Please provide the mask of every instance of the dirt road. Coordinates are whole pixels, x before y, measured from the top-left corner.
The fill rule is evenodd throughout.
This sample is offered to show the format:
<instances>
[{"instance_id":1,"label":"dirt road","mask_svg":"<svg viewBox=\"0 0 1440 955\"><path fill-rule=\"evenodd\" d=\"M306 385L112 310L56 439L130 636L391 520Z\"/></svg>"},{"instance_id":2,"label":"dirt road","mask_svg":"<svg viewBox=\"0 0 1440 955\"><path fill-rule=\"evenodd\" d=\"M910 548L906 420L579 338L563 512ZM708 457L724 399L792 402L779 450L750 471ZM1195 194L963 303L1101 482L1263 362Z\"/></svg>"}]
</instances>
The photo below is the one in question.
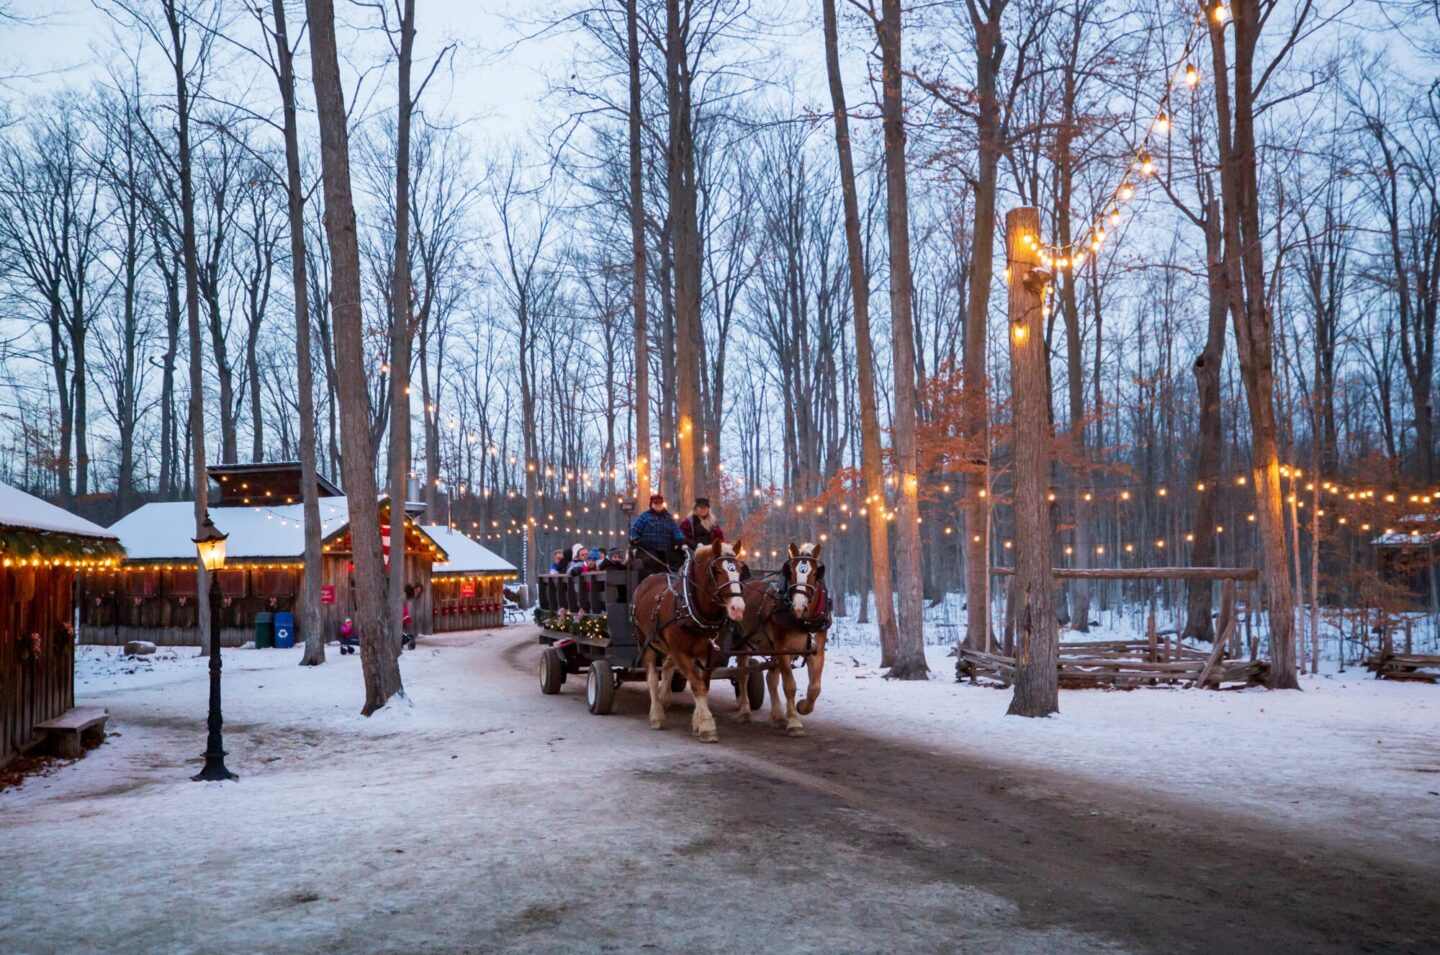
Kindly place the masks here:
<instances>
[{"instance_id":1,"label":"dirt road","mask_svg":"<svg viewBox=\"0 0 1440 955\"><path fill-rule=\"evenodd\" d=\"M923 751L869 735L860 727L826 724L822 705L803 740L789 740L761 723L723 726L723 742L677 767L651 770L646 777L672 785L692 818L729 821L734 836L692 843L692 849L730 859L777 859L792 873L833 874L837 861L853 854L870 879L889 873L925 884L975 887L1012 905L1016 924L1030 930L1065 929L1093 943L1112 942L1128 950L1163 952L1433 952L1440 948L1440 858L1427 871L1400 866L1313 838L1218 814L1201 814L1188 807L1139 802L1133 792L1013 769L983 756ZM620 694L615 713L604 721L623 723L618 735L648 730L643 685ZM505 654L515 671L529 675L535 655L522 643ZM944 949L944 930L935 923L915 926L915 933ZM682 734L688 729L689 707L680 704L668 732Z\"/></svg>"},{"instance_id":2,"label":"dirt road","mask_svg":"<svg viewBox=\"0 0 1440 955\"><path fill-rule=\"evenodd\" d=\"M822 701L801 740L730 720L731 703L717 698L721 743L701 745L688 732L690 709L682 693L665 733L649 729L643 685L621 687L615 713L601 719L585 712L582 679L573 678L557 698L539 693L533 630L435 638L401 659L413 707L361 719L358 661L347 656L310 670L280 652L238 652L226 658L226 744L239 784L191 784L204 734L205 670L195 660L91 689L84 702L109 706L115 736L80 762L0 798L0 950L10 955L202 952L916 952L1434 952L1440 924L1433 898L1440 861L1400 864L1328 838L1141 799L1124 788L1017 770L978 740L937 752L901 745L843 721Z\"/></svg>"}]
</instances>

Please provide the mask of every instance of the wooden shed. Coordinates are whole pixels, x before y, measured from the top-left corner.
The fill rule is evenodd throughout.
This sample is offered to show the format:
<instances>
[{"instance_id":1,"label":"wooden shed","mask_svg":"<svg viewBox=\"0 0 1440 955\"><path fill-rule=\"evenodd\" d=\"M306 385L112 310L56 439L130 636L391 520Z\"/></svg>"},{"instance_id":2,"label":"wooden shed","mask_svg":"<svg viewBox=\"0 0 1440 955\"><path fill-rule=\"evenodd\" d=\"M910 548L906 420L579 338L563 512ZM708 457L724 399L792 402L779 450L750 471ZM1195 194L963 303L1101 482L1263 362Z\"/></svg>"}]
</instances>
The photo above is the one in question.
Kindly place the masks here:
<instances>
[{"instance_id":1,"label":"wooden shed","mask_svg":"<svg viewBox=\"0 0 1440 955\"><path fill-rule=\"evenodd\" d=\"M123 554L113 533L10 486L0 482L0 767L37 740L36 725L63 715L74 706L75 587L77 575L108 571Z\"/></svg>"},{"instance_id":2,"label":"wooden shed","mask_svg":"<svg viewBox=\"0 0 1440 955\"><path fill-rule=\"evenodd\" d=\"M187 501L146 504L111 527L128 554L117 568L85 577L79 637L82 643L121 645L131 640L146 640L162 645L199 646L198 615L203 611L197 590L193 503ZM253 503L287 498L272 486L249 504L211 505L210 518L228 536L226 565L216 578L221 592L221 646L238 647L254 638L256 613L290 611L300 626L304 571L303 505L299 503ZM319 498L322 545L322 628L329 640L354 608L347 499L330 496ZM421 632L428 632L430 567L439 548L406 517L407 579L418 589L425 613L411 613L422 623ZM225 484L249 484L254 476L214 475ZM381 524L388 524L388 502L381 502ZM225 489L220 500L233 502L237 494Z\"/></svg>"},{"instance_id":3,"label":"wooden shed","mask_svg":"<svg viewBox=\"0 0 1440 955\"><path fill-rule=\"evenodd\" d=\"M440 525L423 525L422 530L443 549L449 559L434 563L432 570L434 633L498 627L504 624L503 580L514 578L518 572L515 567L459 530Z\"/></svg>"}]
</instances>

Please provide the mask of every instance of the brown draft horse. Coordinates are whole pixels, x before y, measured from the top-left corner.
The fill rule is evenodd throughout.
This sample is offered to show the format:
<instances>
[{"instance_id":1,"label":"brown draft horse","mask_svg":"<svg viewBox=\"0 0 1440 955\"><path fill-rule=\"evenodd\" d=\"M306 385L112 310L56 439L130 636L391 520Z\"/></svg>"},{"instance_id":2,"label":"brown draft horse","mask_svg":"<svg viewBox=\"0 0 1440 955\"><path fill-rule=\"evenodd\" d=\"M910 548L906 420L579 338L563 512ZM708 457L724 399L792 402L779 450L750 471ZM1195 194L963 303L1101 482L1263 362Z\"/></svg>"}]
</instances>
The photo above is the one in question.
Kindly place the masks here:
<instances>
[{"instance_id":1,"label":"brown draft horse","mask_svg":"<svg viewBox=\"0 0 1440 955\"><path fill-rule=\"evenodd\" d=\"M776 664L766 675L771 706L770 721L772 726L796 737L805 735L799 715L810 715L821 690L828 628L822 630L827 612L823 590L824 565L819 560L823 544L804 543L797 546L792 541L783 570L783 589L779 592L758 578L747 581L744 586L745 612L741 630L751 638L755 653L771 655ZM804 656L809 677L805 698L796 704L796 685L792 665L796 656ZM739 720L746 721L750 719L748 694L741 692ZM783 679L785 704L782 709L778 688ZM743 667L749 660L743 656L739 661Z\"/></svg>"},{"instance_id":2,"label":"brown draft horse","mask_svg":"<svg viewBox=\"0 0 1440 955\"><path fill-rule=\"evenodd\" d=\"M734 546L727 544L703 545L691 554L680 574L653 574L637 586L631 602L650 693L650 723L653 729L665 729L665 709L670 697L669 676L673 667L684 675L695 701L691 731L703 742L717 742L716 725L708 703L708 677L700 662L709 661L716 639L727 620L739 622L745 612L736 550L741 546L738 540ZM663 688L659 675L662 659L666 677Z\"/></svg>"}]
</instances>

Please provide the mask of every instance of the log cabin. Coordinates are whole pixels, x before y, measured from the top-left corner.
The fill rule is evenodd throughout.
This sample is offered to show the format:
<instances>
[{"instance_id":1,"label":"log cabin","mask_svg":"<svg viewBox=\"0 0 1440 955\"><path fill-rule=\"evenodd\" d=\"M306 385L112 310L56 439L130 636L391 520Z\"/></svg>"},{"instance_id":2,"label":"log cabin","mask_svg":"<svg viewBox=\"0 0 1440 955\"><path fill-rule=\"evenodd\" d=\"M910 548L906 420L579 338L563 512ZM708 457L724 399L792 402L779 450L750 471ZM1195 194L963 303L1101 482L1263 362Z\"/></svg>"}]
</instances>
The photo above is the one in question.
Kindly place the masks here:
<instances>
[{"instance_id":1,"label":"log cabin","mask_svg":"<svg viewBox=\"0 0 1440 955\"><path fill-rule=\"evenodd\" d=\"M239 647L255 638L256 614L289 611L300 622L299 602L304 591L304 539L302 495L298 462L260 465L221 465L208 470L218 489L211 494L210 515L217 528L227 535L227 563L216 579L221 591L221 646ZM126 549L126 557L116 567L86 576L82 590L80 641L87 644L122 645L133 639L169 646L200 646L198 590L192 501L147 503L119 521L109 529ZM343 621L354 614L355 600L347 501L335 486L321 478L317 482L322 544L321 625L327 640L335 638ZM431 568L448 556L406 512L404 518L406 581L415 594L409 606L421 634L432 633ZM389 499L380 502L382 535L389 535Z\"/></svg>"},{"instance_id":2,"label":"log cabin","mask_svg":"<svg viewBox=\"0 0 1440 955\"><path fill-rule=\"evenodd\" d=\"M504 625L504 598L502 587L504 580L517 576L517 568L459 530L442 525L423 525L421 529L445 551L449 560L436 563L432 570L434 633L498 627Z\"/></svg>"},{"instance_id":3,"label":"log cabin","mask_svg":"<svg viewBox=\"0 0 1440 955\"><path fill-rule=\"evenodd\" d=\"M0 482L0 767L41 740L41 725L61 720L74 709L74 661L77 576L108 572L123 554L116 536L97 525L6 484Z\"/></svg>"}]
</instances>

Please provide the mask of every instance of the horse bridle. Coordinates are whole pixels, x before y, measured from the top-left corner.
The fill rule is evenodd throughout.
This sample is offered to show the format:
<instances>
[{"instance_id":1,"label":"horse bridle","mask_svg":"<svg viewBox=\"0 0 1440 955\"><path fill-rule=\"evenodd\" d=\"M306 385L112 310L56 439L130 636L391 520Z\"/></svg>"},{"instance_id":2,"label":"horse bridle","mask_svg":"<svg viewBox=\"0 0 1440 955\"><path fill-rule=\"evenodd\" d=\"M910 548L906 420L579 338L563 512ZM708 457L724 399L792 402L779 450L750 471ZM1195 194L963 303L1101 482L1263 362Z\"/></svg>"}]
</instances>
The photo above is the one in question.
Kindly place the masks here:
<instances>
[{"instance_id":1,"label":"horse bridle","mask_svg":"<svg viewBox=\"0 0 1440 955\"><path fill-rule=\"evenodd\" d=\"M743 582L739 579L734 557L722 556L712 560L709 566L711 599L720 607L720 614L712 620L702 618L689 595L694 584L690 571L694 563L692 554L688 554L680 573L681 591L679 595L684 605L684 612L698 629L713 631L722 628L726 619L724 605L727 600L737 597L743 598ZM716 578L715 569L718 564L726 573L727 579L720 581ZM728 573L735 569L736 579L728 579Z\"/></svg>"},{"instance_id":2,"label":"horse bridle","mask_svg":"<svg viewBox=\"0 0 1440 955\"><path fill-rule=\"evenodd\" d=\"M808 602L805 620L816 616L820 605L821 587L823 583L824 565L818 558L805 554L790 557L783 566L782 573L785 588L781 598L789 604L791 596L797 593L806 597ZM809 560L816 568L809 578L817 583L799 583L795 578L795 565L802 560Z\"/></svg>"}]
</instances>

